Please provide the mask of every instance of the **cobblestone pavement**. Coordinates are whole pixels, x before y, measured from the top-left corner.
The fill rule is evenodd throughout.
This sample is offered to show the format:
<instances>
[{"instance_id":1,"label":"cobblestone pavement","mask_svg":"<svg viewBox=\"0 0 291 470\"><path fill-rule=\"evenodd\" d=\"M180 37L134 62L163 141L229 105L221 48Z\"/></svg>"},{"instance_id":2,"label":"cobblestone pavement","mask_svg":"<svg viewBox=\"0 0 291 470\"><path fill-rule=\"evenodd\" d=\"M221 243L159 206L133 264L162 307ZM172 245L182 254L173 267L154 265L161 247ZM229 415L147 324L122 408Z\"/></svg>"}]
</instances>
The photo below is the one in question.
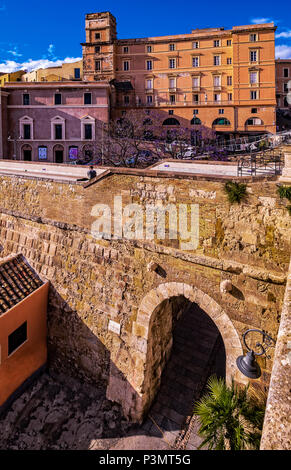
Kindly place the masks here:
<instances>
[{"instance_id":1,"label":"cobblestone pavement","mask_svg":"<svg viewBox=\"0 0 291 470\"><path fill-rule=\"evenodd\" d=\"M45 373L25 392L15 401L10 409L0 421L0 450L76 450L141 449L145 450L180 449L195 450L201 441L197 434L199 423L197 417L192 417L193 402L201 396L208 376L215 372L223 376L223 351L219 334L208 317L191 304L190 308L182 316L174 332L174 344L171 358L163 374L160 390L146 420L141 426L131 425L123 418L120 406L106 400L104 390L78 382L67 377Z\"/></svg>"}]
</instances>

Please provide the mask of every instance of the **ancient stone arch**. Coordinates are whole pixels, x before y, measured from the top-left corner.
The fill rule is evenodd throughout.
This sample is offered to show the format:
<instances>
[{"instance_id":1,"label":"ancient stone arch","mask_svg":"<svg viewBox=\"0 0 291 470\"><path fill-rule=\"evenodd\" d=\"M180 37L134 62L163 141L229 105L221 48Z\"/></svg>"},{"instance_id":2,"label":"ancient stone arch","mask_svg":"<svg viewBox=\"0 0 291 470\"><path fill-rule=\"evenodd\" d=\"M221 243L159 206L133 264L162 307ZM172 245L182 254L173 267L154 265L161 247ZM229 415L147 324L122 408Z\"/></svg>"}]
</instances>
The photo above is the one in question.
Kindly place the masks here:
<instances>
[{"instance_id":1,"label":"ancient stone arch","mask_svg":"<svg viewBox=\"0 0 291 470\"><path fill-rule=\"evenodd\" d=\"M140 349L140 361L143 357L144 363L144 373L139 382L134 385L140 397L140 409L138 413L148 409L152 401L151 384L147 377L147 373L151 368L151 359L148 345L150 340L151 330L150 325L152 316L158 306L167 299L183 296L191 302L195 303L210 317L217 327L223 340L226 354L226 380L229 385L233 377L238 383L246 383L247 379L239 371L236 365L236 358L244 353L241 344L238 333L228 315L214 299L196 287L187 284L175 282L169 282L158 286L157 288L151 290L143 299L139 308L136 321L133 328L134 332L141 340L142 337L145 343L141 343L143 348L143 353Z\"/></svg>"},{"instance_id":2,"label":"ancient stone arch","mask_svg":"<svg viewBox=\"0 0 291 470\"><path fill-rule=\"evenodd\" d=\"M229 385L233 377L237 383L245 384L248 380L239 371L236 365L236 358L244 353L242 347L238 333L228 315L213 298L196 287L187 284L175 282L168 282L160 285L149 292L142 300L138 311L136 320L133 324L131 347L127 352L131 361L131 367L126 369L120 364L116 367L113 355L109 383L107 390L107 398L121 404L125 415L134 422L141 422L148 410L154 397L152 378L152 370L155 358L151 355L151 320L157 314L157 310L162 303L173 298L184 298L196 304L212 319L220 333L224 343L226 359L226 380Z\"/></svg>"}]
</instances>

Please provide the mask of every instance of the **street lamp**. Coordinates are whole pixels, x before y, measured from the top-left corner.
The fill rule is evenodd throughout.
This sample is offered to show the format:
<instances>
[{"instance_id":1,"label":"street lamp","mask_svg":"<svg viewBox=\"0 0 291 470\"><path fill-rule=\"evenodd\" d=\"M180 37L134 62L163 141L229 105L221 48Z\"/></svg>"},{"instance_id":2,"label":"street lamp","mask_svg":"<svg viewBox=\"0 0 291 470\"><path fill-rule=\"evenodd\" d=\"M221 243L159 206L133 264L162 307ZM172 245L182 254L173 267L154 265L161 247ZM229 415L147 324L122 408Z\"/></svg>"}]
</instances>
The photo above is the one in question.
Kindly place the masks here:
<instances>
[{"instance_id":1,"label":"street lamp","mask_svg":"<svg viewBox=\"0 0 291 470\"><path fill-rule=\"evenodd\" d=\"M276 342L270 336L263 331L258 329L248 329L243 335L243 341L245 346L248 351L245 356L239 356L236 361L238 369L246 376L252 379L258 379L261 375L261 371L260 367L256 361L255 356L259 356L266 355L267 359L271 357L266 354L268 348L272 346ZM257 342L255 346L256 348L260 348L260 352L256 352L248 346L246 340L246 336L252 332L256 332L262 334L262 342Z\"/></svg>"}]
</instances>

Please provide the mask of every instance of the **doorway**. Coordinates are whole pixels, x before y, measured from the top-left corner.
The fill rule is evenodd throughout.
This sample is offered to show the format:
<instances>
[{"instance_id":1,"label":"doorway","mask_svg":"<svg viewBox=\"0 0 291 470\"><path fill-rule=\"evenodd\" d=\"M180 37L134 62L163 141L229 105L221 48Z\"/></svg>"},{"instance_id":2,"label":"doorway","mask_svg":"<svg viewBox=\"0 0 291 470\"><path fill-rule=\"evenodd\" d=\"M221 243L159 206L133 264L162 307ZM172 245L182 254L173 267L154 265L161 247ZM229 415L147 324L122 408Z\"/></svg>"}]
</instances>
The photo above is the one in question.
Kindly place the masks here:
<instances>
[{"instance_id":1,"label":"doorway","mask_svg":"<svg viewBox=\"0 0 291 470\"><path fill-rule=\"evenodd\" d=\"M63 163L63 152L64 154L63 150L56 150L55 153L55 162L58 163Z\"/></svg>"},{"instance_id":2,"label":"doorway","mask_svg":"<svg viewBox=\"0 0 291 470\"><path fill-rule=\"evenodd\" d=\"M27 150L23 150L23 160L26 161L31 161L32 159L32 151L30 150L25 149Z\"/></svg>"}]
</instances>

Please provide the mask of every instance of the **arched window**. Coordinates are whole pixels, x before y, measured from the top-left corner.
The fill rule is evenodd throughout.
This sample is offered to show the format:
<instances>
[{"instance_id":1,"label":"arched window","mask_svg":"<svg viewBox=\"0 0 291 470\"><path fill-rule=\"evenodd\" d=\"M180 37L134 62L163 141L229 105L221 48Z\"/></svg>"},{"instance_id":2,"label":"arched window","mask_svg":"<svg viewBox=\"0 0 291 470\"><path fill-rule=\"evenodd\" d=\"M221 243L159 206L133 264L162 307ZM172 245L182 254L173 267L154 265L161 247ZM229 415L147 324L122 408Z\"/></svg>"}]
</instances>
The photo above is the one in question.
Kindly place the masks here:
<instances>
[{"instance_id":1,"label":"arched window","mask_svg":"<svg viewBox=\"0 0 291 470\"><path fill-rule=\"evenodd\" d=\"M194 116L192 120L191 121L191 125L201 125L201 120L197 117Z\"/></svg>"},{"instance_id":2,"label":"arched window","mask_svg":"<svg viewBox=\"0 0 291 470\"><path fill-rule=\"evenodd\" d=\"M245 124L247 126L253 126L262 125L264 124L262 120L261 119L256 117L254 117L247 119L247 120Z\"/></svg>"},{"instance_id":3,"label":"arched window","mask_svg":"<svg viewBox=\"0 0 291 470\"><path fill-rule=\"evenodd\" d=\"M174 118L168 118L163 122L163 126L179 126L180 124L178 120Z\"/></svg>"},{"instance_id":4,"label":"arched window","mask_svg":"<svg viewBox=\"0 0 291 470\"><path fill-rule=\"evenodd\" d=\"M229 126L231 125L229 120L225 118L218 118L214 120L212 126Z\"/></svg>"}]
</instances>

